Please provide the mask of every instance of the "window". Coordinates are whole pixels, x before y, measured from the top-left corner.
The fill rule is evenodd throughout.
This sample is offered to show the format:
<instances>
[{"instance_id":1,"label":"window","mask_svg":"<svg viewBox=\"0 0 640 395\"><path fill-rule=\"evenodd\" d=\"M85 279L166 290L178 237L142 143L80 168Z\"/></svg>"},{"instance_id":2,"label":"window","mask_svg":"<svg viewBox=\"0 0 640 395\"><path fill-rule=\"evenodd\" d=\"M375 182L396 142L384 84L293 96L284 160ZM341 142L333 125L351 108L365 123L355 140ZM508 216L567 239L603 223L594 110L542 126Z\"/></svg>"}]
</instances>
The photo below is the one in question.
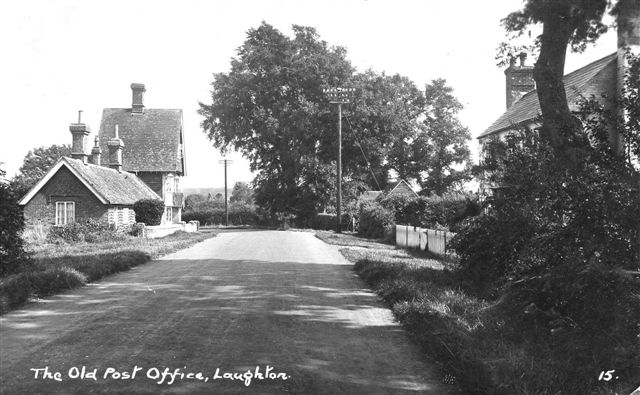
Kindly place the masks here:
<instances>
[{"instance_id":1,"label":"window","mask_svg":"<svg viewBox=\"0 0 640 395\"><path fill-rule=\"evenodd\" d=\"M170 193L170 192L174 192L175 182L174 184L174 179L173 175L168 175L166 179L165 180L165 192Z\"/></svg>"},{"instance_id":2,"label":"window","mask_svg":"<svg viewBox=\"0 0 640 395\"><path fill-rule=\"evenodd\" d=\"M75 221L75 202L56 202L56 209L55 226L63 226L67 224L71 223Z\"/></svg>"},{"instance_id":3,"label":"window","mask_svg":"<svg viewBox=\"0 0 640 395\"><path fill-rule=\"evenodd\" d=\"M173 221L173 207L166 207L165 216L165 222L168 223L172 223Z\"/></svg>"}]
</instances>

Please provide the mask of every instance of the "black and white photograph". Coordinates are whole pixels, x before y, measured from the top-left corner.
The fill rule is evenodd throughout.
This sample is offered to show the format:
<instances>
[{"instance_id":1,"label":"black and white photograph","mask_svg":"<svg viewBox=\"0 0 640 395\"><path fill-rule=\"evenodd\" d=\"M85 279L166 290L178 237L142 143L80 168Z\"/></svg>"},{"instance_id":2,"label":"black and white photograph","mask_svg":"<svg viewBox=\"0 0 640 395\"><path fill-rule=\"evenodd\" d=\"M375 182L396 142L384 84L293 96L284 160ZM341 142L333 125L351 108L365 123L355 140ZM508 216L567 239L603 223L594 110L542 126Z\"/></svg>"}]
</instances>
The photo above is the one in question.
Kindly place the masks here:
<instances>
[{"instance_id":1,"label":"black and white photograph","mask_svg":"<svg viewBox=\"0 0 640 395\"><path fill-rule=\"evenodd\" d=\"M640 395L640 0L326 0L32 0L0 4L2 134L0 144L0 394L237 394Z\"/></svg>"}]
</instances>

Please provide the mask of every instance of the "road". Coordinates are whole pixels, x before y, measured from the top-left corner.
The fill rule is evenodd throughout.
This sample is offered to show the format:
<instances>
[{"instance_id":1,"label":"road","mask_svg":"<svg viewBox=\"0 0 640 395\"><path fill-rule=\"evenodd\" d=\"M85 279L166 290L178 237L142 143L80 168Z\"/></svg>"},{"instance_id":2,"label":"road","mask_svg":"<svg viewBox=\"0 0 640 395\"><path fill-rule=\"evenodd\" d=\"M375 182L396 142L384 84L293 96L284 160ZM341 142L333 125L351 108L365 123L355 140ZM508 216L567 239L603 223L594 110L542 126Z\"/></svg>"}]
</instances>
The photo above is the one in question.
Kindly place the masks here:
<instances>
[{"instance_id":1,"label":"road","mask_svg":"<svg viewBox=\"0 0 640 395\"><path fill-rule=\"evenodd\" d=\"M394 322L391 314L357 276L335 246L328 245L306 232L270 231L239 231L224 233L189 248L86 286L30 305L0 317L0 391L4 394L176 393L345 394L394 394L408 393L445 394L453 388L440 383L438 373L410 341L407 334Z\"/></svg>"}]
</instances>

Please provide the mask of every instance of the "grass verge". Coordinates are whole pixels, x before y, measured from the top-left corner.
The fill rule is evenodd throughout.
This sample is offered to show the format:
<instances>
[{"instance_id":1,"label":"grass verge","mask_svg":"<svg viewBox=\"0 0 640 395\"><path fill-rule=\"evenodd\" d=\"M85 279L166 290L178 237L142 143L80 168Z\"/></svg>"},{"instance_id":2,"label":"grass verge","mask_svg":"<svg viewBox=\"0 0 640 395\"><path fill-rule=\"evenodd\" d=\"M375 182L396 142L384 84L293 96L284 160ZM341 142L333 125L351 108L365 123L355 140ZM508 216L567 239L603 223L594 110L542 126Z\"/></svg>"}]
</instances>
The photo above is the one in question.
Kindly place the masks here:
<instances>
[{"instance_id":1,"label":"grass verge","mask_svg":"<svg viewBox=\"0 0 640 395\"><path fill-rule=\"evenodd\" d=\"M581 385L570 384L575 367L566 366L561 359L552 357L555 344L550 340L541 336L533 341L523 338L524 329L508 321L516 319L499 301L490 301L473 296L479 294L456 274L455 263L417 252L410 252L350 235L340 235L329 232L317 232L316 237L330 244L338 245L343 255L354 264L354 269L359 275L391 308L396 318L417 342L426 354L440 365L443 377L454 377L466 394L629 394L628 385L612 382L593 383ZM599 374L594 371L594 379Z\"/></svg>"},{"instance_id":2,"label":"grass verge","mask_svg":"<svg viewBox=\"0 0 640 395\"><path fill-rule=\"evenodd\" d=\"M41 243L28 245L28 250L31 254L31 261L18 273L0 279L0 315L25 304L30 299L52 295L65 290L78 287L114 273L124 271L153 259L176 251L215 236L217 232L195 233L178 232L162 238L148 239L124 236L101 243L69 243L51 244Z\"/></svg>"}]
</instances>

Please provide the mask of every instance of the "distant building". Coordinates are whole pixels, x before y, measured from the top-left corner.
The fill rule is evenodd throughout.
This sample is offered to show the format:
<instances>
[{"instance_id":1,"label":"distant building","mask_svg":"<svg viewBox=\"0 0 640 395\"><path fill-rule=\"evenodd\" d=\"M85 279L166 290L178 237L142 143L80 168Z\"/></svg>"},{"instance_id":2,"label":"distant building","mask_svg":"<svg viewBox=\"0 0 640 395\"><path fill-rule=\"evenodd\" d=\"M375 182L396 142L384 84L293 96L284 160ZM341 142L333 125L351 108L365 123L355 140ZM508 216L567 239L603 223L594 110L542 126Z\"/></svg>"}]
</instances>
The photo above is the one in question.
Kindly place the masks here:
<instances>
[{"instance_id":1,"label":"distant building","mask_svg":"<svg viewBox=\"0 0 640 395\"><path fill-rule=\"evenodd\" d=\"M375 200L380 196L386 197L393 196L404 196L412 198L419 196L411 187L405 180L400 180L394 187L385 191L365 191L360 195L358 199L358 203Z\"/></svg>"},{"instance_id":2,"label":"distant building","mask_svg":"<svg viewBox=\"0 0 640 395\"><path fill-rule=\"evenodd\" d=\"M79 121L69 126L72 137L72 158L61 158L46 174L21 200L27 226L38 224L49 226L62 226L75 221L90 219L106 222L117 227L129 225L136 221L132 206L139 199L161 199L165 204L163 223L180 223L183 197L180 187L180 178L186 174L182 113L180 109L146 109L143 104L144 84L131 84L133 98L131 108L114 109L110 108L104 109L99 133L90 154L87 153L89 127Z\"/></svg>"}]
</instances>

